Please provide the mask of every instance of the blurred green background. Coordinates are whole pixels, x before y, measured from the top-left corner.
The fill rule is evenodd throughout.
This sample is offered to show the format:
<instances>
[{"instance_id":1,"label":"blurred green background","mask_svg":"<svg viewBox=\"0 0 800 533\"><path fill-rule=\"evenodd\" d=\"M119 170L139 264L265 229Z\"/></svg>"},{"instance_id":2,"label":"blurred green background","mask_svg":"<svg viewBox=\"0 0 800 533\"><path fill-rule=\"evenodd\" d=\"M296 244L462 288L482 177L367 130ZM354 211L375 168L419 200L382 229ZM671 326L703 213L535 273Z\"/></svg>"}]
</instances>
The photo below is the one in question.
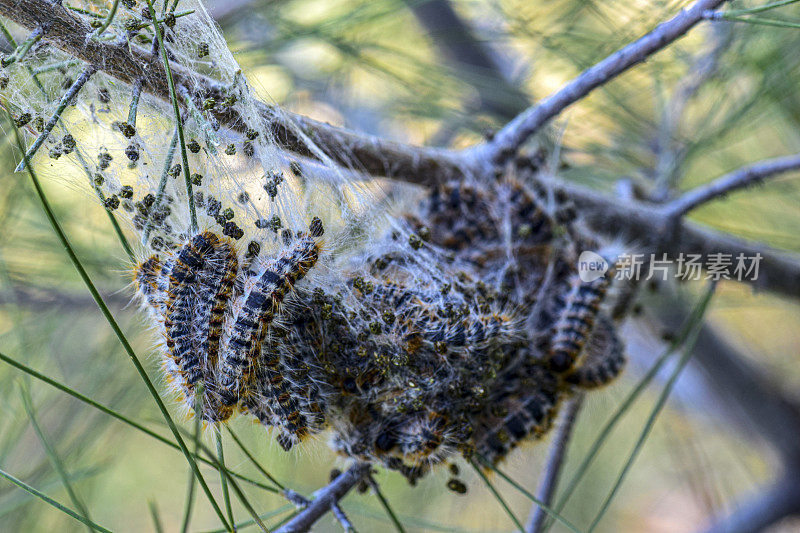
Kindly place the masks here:
<instances>
[{"instance_id":1,"label":"blurred green background","mask_svg":"<svg viewBox=\"0 0 800 533\"><path fill-rule=\"evenodd\" d=\"M474 44L488 53L498 71L463 62L442 50L464 38L426 18L424 9L441 2L380 0L342 1L221 0L207 3L258 96L314 118L407 142L462 147L479 141L486 130L501 127L516 110L550 93L579 72L676 13L686 1L455 1L447 3L472 29ZM559 177L610 190L622 179L655 199L671 186L686 190L754 160L797 152L800 147L800 30L739 23L703 27L568 110L549 132L560 141L563 162ZM11 141L0 151L0 351L166 436L168 431L146 389L83 285L45 219L26 175L10 173L19 156ZM154 531L153 508L167 531L179 531L190 472L180 453L8 366L0 363L0 466L63 503L70 501L22 402L29 390L37 423L64 463L74 487L95 521L117 531ZM759 492L780 467L768 443L733 420L724 399L710 394L701 374L689 366L598 531L691 531L733 510L739 501ZM800 309L795 301L729 282L721 284L707 317L725 338L774 379L775 386L800 401ZM101 207L84 192L50 179L45 188L76 250L158 384L160 378L151 335L131 298L129 265ZM463 497L444 488L449 475L439 470L412 488L398 475L380 471L376 480L409 531L511 531L513 524L473 471L461 464L470 491ZM710 227L800 253L800 181L789 175L698 209L691 218ZM610 438L563 514L581 529L590 523L627 458L664 383L662 378L639 400ZM627 326L631 359L627 374L612 386L588 396L571 445L564 480L569 478L605 422L661 349L647 337L664 333L661 324ZM307 496L327 482L330 468L343 466L321 439L286 454L259 426L239 418L231 424L262 463L281 482ZM9 484L0 481L0 531L73 531L85 527ZM501 466L521 484L534 491L548 447L546 441L522 446ZM342 504L358 531L386 531L392 527L375 495L352 493ZM284 511L264 521L269 525L286 515L283 497L242 484L258 512ZM194 507L192 531L214 530L220 524L201 494ZM491 478L518 517L527 517L530 502L495 475ZM710 53L715 63L700 87L682 101L681 88L691 86L698 58ZM259 474L229 439L225 441L228 466L257 478ZM800 6L789 5L771 16L789 20L800 19ZM316 526L319 531L342 530L329 515ZM220 491L217 472L202 468L214 492ZM800 521L784 520L773 531L796 531ZM686 298L697 300L700 285L683 287ZM236 519L247 520L247 513L234 501Z\"/></svg>"}]
</instances>

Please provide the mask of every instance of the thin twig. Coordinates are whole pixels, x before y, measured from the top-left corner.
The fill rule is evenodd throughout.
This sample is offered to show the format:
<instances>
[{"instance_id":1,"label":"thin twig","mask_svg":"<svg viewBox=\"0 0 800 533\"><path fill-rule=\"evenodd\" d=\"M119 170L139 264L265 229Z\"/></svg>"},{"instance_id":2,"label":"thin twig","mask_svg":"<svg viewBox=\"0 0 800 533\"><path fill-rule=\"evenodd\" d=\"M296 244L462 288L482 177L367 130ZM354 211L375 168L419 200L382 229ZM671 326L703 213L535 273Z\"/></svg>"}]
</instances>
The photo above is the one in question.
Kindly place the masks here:
<instances>
[{"instance_id":1,"label":"thin twig","mask_svg":"<svg viewBox=\"0 0 800 533\"><path fill-rule=\"evenodd\" d=\"M312 501L291 489L286 489L282 492L285 498L299 509L305 509ZM354 528L349 520L337 502L331 505L331 512L346 532L353 532Z\"/></svg>"},{"instance_id":2,"label":"thin twig","mask_svg":"<svg viewBox=\"0 0 800 533\"><path fill-rule=\"evenodd\" d=\"M87 65L81 74L63 95L54 113L45 125L42 131L31 146L29 147L25 157L14 170L14 172L21 172L25 167L26 161L32 159L58 122L63 112L90 78L97 70L93 65Z\"/></svg>"},{"instance_id":3,"label":"thin twig","mask_svg":"<svg viewBox=\"0 0 800 533\"><path fill-rule=\"evenodd\" d=\"M567 403L561 416L560 425L551 445L544 474L541 478L537 492L537 498L550 507L557 488L567 449L574 425L583 402L584 394L578 394ZM526 533L540 533L546 522L548 514L541 506L534 503L525 529Z\"/></svg>"},{"instance_id":4,"label":"thin twig","mask_svg":"<svg viewBox=\"0 0 800 533\"><path fill-rule=\"evenodd\" d=\"M603 85L678 39L694 26L705 19L705 14L721 5L726 0L700 0L670 20L659 25L651 32L594 65L566 84L562 89L533 106L518 116L497 133L490 142L468 150L473 159L490 164L502 163L503 159L511 156L535 133L550 120L597 88Z\"/></svg>"},{"instance_id":5,"label":"thin twig","mask_svg":"<svg viewBox=\"0 0 800 533\"><path fill-rule=\"evenodd\" d=\"M669 216L676 217L682 216L694 209L708 202L724 196L730 192L751 186L769 178L775 177L788 172L800 170L800 154L766 160L742 167L707 184L698 187L684 194L666 205L666 210Z\"/></svg>"},{"instance_id":6,"label":"thin twig","mask_svg":"<svg viewBox=\"0 0 800 533\"><path fill-rule=\"evenodd\" d=\"M316 492L313 500L291 520L281 527L275 533L294 533L308 531L310 527L326 513L330 510L332 505L336 503L363 479L368 473L370 469L370 464L358 462L354 464L325 487Z\"/></svg>"},{"instance_id":7,"label":"thin twig","mask_svg":"<svg viewBox=\"0 0 800 533\"><path fill-rule=\"evenodd\" d=\"M355 530L348 518L339 505L340 504L333 504L331 507L331 511L346 533L351 533L355 531Z\"/></svg>"}]
</instances>

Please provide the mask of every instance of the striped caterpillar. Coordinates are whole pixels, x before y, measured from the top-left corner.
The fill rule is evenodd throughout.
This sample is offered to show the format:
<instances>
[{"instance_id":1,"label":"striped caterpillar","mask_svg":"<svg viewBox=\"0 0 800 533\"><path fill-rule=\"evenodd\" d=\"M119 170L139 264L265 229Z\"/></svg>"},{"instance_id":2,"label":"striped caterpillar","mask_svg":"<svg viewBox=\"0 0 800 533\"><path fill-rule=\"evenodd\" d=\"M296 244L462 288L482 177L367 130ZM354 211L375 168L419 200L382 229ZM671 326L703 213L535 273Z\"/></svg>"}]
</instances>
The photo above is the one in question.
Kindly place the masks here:
<instances>
[{"instance_id":1,"label":"striped caterpillar","mask_svg":"<svg viewBox=\"0 0 800 533\"><path fill-rule=\"evenodd\" d=\"M241 398L246 396L259 363L261 343L282 302L315 263L319 253L318 239L324 233L320 219L313 219L309 234L298 239L258 275L239 270L236 252L231 242L209 231L194 235L162 262L157 256L150 257L138 267L135 277L139 293L161 326L164 343L164 365L168 379L176 388L189 408L194 409L197 384L202 381L204 394L202 419L213 422L224 421L230 417ZM229 306L237 281L249 287Z\"/></svg>"}]
</instances>

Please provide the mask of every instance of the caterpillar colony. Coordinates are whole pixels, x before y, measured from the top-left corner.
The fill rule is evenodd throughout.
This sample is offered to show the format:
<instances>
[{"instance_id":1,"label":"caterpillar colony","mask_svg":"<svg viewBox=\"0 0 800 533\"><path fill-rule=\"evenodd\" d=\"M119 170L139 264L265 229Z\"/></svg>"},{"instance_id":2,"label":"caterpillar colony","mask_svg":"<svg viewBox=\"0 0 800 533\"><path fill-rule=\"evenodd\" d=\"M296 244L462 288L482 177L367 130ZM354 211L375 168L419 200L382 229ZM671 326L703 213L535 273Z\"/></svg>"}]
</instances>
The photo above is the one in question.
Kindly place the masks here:
<instances>
[{"instance_id":1,"label":"caterpillar colony","mask_svg":"<svg viewBox=\"0 0 800 533\"><path fill-rule=\"evenodd\" d=\"M456 453L498 463L521 441L538 438L550 429L561 402L575 392L602 386L619 374L624 364L623 349L608 311L609 276L583 283L576 264L581 250L609 250L581 225L568 203L535 181L541 165L527 161L504 168L491 182L468 176L422 191L376 182L356 182L308 139L314 158L294 157L278 148L239 68L200 2L181 1L180 10L159 6L159 23L174 68L216 80L216 94L200 95L190 76L174 90L181 109L182 140L172 106L150 94L145 79L129 84L72 57L59 41L45 37L7 50L0 76L2 103L28 135L31 160L39 173L66 177L98 198L112 216L139 236L133 279L156 335L166 383L187 410L214 425L235 416L252 416L270 429L285 450L327 430L332 448L345 456L376 463L401 472L412 482ZM108 11L106 2L74 2L57 8L86 28L86 37L125 46L160 66L159 48L146 2L123 1L112 25L100 36L93 33ZM235 128L221 127L216 118L223 112L239 118ZM192 206L196 212L196 229L190 223Z\"/></svg>"}]
</instances>

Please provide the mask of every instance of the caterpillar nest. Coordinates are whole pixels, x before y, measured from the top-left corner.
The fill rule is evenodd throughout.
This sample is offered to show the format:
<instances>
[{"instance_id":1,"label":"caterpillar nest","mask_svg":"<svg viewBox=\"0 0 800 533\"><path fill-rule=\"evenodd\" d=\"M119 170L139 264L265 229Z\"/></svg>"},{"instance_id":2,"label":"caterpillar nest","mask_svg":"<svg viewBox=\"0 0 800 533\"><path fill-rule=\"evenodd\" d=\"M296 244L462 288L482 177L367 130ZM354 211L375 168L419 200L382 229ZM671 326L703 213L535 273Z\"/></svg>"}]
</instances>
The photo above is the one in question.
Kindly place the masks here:
<instances>
[{"instance_id":1,"label":"caterpillar nest","mask_svg":"<svg viewBox=\"0 0 800 533\"><path fill-rule=\"evenodd\" d=\"M2 103L29 136L29 155L38 172L69 179L96 197L112 216L139 237L134 280L157 338L167 384L187 409L209 423L222 423L236 414L257 418L286 450L323 431L329 431L331 447L345 456L381 464L414 480L455 454L479 455L492 464L501 461L519 442L546 434L566 397L610 382L624 367L623 350L608 312L609 276L585 283L578 275L577 262L581 250L604 250L604 245L582 226L567 203L535 184L537 168L509 168L490 183L466 178L395 198L382 185L352 182L308 139L315 162L295 159L277 146L230 51L200 2L181 2L181 12L163 11L158 23L171 64L218 81L216 97L198 101L190 84L174 88L179 110L150 94L143 82L128 84L79 61L44 39L6 63L0 80ZM121 41L157 62L159 51L153 22L123 1L113 24L99 38ZM103 2L72 2L73 16L95 21ZM221 127L217 119L221 112L237 117L235 127Z\"/></svg>"}]
</instances>

